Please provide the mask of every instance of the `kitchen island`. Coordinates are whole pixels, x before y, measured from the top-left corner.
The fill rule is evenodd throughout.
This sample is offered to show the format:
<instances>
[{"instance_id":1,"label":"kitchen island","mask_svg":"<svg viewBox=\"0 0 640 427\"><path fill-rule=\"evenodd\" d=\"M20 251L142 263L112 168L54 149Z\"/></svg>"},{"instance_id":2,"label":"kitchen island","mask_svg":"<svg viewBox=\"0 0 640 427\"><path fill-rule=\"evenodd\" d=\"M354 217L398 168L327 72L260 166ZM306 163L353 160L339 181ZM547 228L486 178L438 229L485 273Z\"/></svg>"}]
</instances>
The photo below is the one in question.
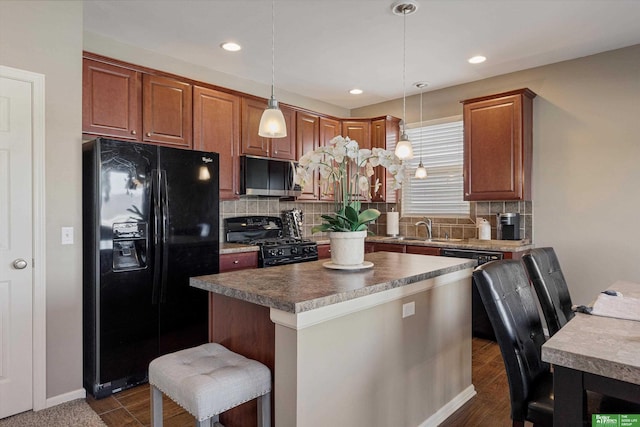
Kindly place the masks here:
<instances>
[{"instance_id":1,"label":"kitchen island","mask_svg":"<svg viewBox=\"0 0 640 427\"><path fill-rule=\"evenodd\" d=\"M374 263L373 268L353 271L333 270L323 267L325 260L254 270L246 270L191 278L191 285L212 292L210 339L268 365L274 373L275 424L279 427L305 426L435 426L475 394L471 379L471 273L475 264L472 260L397 253L379 252L366 255L365 260Z\"/></svg>"}]
</instances>

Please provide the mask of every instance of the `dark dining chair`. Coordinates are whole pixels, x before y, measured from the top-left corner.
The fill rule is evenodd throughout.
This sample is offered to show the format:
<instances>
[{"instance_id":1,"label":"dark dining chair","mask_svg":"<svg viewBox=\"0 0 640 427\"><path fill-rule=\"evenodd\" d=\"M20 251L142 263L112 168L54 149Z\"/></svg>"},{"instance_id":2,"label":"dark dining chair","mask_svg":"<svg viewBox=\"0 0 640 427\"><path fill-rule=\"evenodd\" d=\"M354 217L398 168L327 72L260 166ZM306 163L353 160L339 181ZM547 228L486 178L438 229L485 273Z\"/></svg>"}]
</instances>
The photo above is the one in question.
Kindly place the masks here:
<instances>
[{"instance_id":1,"label":"dark dining chair","mask_svg":"<svg viewBox=\"0 0 640 427\"><path fill-rule=\"evenodd\" d=\"M503 260L488 263L478 267L473 273L473 277L495 333L505 365L509 386L511 405L511 417L514 427L523 426L526 420L537 426L551 426L553 422L553 378L549 365L541 360L541 348L545 340L532 289L522 263L516 260Z\"/></svg>"},{"instance_id":2,"label":"dark dining chair","mask_svg":"<svg viewBox=\"0 0 640 427\"><path fill-rule=\"evenodd\" d=\"M568 287L555 252L553 248L549 247L532 249L522 257L527 273L536 293L547 325L549 336L552 336L572 318L574 317L574 312L571 310L572 302Z\"/></svg>"}]
</instances>

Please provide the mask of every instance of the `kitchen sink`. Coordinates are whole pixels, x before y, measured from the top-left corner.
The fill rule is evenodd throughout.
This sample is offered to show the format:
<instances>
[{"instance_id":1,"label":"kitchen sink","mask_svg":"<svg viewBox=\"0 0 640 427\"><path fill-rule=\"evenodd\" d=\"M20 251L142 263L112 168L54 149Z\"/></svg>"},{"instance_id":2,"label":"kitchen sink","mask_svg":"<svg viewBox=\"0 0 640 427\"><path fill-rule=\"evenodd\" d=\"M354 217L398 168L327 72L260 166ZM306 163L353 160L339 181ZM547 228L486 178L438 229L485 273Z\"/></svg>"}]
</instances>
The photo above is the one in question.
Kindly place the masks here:
<instances>
[{"instance_id":1,"label":"kitchen sink","mask_svg":"<svg viewBox=\"0 0 640 427\"><path fill-rule=\"evenodd\" d=\"M427 239L422 237L408 236L399 236L397 237L388 237L384 239L387 240L410 241L428 242L443 243L463 242L466 239L452 238L437 238Z\"/></svg>"},{"instance_id":2,"label":"kitchen sink","mask_svg":"<svg viewBox=\"0 0 640 427\"><path fill-rule=\"evenodd\" d=\"M433 238L428 241L435 242L440 242L444 243L455 242L459 242L464 241L464 239L454 238L447 238L449 239L441 238Z\"/></svg>"}]
</instances>

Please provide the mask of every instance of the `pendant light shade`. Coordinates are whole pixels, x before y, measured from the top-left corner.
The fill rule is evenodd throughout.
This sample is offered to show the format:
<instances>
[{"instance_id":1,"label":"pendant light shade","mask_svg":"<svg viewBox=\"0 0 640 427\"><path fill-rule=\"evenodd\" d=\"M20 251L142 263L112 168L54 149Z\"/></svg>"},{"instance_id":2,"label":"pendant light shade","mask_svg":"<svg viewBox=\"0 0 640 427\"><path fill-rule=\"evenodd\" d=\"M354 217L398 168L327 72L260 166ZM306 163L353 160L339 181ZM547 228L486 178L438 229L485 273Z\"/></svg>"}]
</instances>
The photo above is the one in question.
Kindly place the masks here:
<instances>
[{"instance_id":1,"label":"pendant light shade","mask_svg":"<svg viewBox=\"0 0 640 427\"><path fill-rule=\"evenodd\" d=\"M422 114L423 106L423 88L427 86L427 82L419 82L414 85L421 89L420 96L420 147L419 145L420 151L420 161L415 173L415 179L423 179L427 177L427 171L422 162L422 148L424 143L422 139L423 119L423 112Z\"/></svg>"},{"instance_id":2,"label":"pendant light shade","mask_svg":"<svg viewBox=\"0 0 640 427\"><path fill-rule=\"evenodd\" d=\"M259 126L259 136L271 138L279 138L287 136L286 123L282 111L278 108L278 103L274 96L272 95L268 102L267 108L262 114Z\"/></svg>"},{"instance_id":3,"label":"pendant light shade","mask_svg":"<svg viewBox=\"0 0 640 427\"><path fill-rule=\"evenodd\" d=\"M282 112L278 106L278 102L275 98L274 94L275 80L275 0L272 0L272 73L271 96L268 102L267 107L263 113L260 122L258 132L259 136L270 138L282 138L287 136L286 123Z\"/></svg>"},{"instance_id":4,"label":"pendant light shade","mask_svg":"<svg viewBox=\"0 0 640 427\"><path fill-rule=\"evenodd\" d=\"M403 132L396 146L395 150L395 154L398 158L403 159L409 159L413 158L413 148L410 140L409 139L407 134L403 131Z\"/></svg>"},{"instance_id":5,"label":"pendant light shade","mask_svg":"<svg viewBox=\"0 0 640 427\"><path fill-rule=\"evenodd\" d=\"M403 108L402 133L400 139L396 145L395 154L401 160L413 158L413 148L411 143L405 130L406 122L406 50L406 15L414 13L417 9L417 3L412 0L405 0L407 1L392 3L392 11L394 14L403 16L403 74L402 78L403 90Z\"/></svg>"}]
</instances>

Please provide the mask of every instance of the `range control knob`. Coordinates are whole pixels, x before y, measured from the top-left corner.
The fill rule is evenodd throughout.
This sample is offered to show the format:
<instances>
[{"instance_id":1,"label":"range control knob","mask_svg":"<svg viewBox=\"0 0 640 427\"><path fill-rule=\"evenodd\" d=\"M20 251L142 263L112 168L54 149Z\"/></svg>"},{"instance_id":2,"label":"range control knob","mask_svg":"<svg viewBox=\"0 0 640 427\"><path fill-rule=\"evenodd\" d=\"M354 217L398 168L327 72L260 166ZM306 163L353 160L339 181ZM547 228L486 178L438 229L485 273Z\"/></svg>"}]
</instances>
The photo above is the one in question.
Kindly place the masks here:
<instances>
[{"instance_id":1,"label":"range control knob","mask_svg":"<svg viewBox=\"0 0 640 427\"><path fill-rule=\"evenodd\" d=\"M300 248L296 246L295 246L291 248L291 253L294 254L298 254Z\"/></svg>"}]
</instances>

